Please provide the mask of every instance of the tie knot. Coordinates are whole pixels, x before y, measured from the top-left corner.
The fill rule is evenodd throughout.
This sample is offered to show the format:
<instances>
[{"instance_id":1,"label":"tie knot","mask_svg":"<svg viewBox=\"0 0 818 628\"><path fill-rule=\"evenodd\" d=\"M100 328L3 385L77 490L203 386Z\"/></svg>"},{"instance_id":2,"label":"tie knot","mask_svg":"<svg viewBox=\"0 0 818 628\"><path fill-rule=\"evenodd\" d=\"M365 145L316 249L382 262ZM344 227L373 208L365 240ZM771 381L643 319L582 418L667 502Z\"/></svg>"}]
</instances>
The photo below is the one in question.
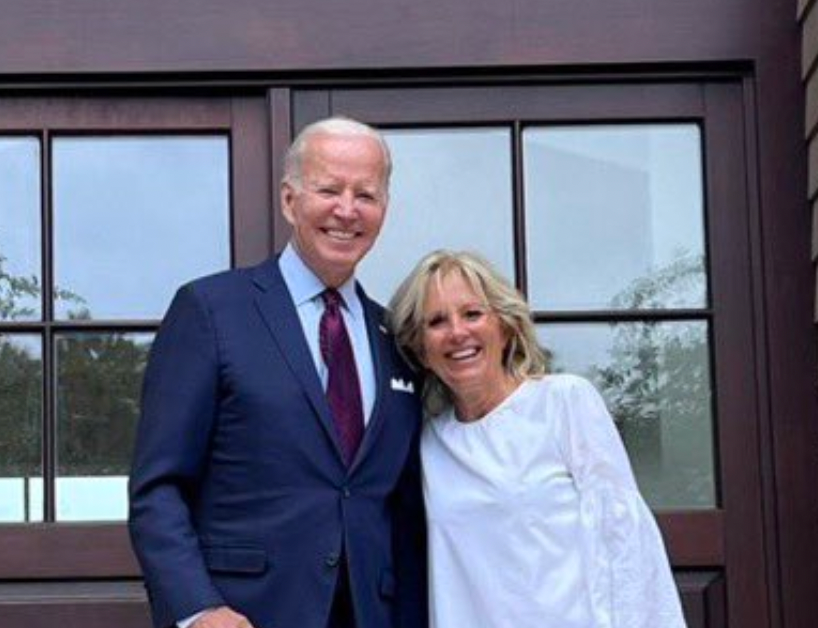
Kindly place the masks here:
<instances>
[{"instance_id":1,"label":"tie knot","mask_svg":"<svg viewBox=\"0 0 818 628\"><path fill-rule=\"evenodd\" d=\"M322 294L322 298L326 307L330 309L336 309L343 305L344 305L344 300L341 294L335 288L327 288Z\"/></svg>"}]
</instances>

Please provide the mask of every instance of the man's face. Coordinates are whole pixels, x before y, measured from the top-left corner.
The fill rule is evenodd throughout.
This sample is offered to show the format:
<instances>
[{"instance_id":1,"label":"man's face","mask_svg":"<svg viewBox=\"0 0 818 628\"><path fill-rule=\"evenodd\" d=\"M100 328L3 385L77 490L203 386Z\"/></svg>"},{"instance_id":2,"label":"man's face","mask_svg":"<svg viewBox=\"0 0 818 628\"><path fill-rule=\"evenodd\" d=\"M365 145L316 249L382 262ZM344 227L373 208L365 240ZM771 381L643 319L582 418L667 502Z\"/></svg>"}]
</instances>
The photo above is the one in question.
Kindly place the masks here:
<instances>
[{"instance_id":1,"label":"man's face","mask_svg":"<svg viewBox=\"0 0 818 628\"><path fill-rule=\"evenodd\" d=\"M371 137L318 134L309 139L303 155L300 181L282 184L281 195L283 214L293 229L292 241L303 260L327 286L336 287L353 275L356 266L373 245L383 223L387 202L383 154L379 143Z\"/></svg>"}]
</instances>

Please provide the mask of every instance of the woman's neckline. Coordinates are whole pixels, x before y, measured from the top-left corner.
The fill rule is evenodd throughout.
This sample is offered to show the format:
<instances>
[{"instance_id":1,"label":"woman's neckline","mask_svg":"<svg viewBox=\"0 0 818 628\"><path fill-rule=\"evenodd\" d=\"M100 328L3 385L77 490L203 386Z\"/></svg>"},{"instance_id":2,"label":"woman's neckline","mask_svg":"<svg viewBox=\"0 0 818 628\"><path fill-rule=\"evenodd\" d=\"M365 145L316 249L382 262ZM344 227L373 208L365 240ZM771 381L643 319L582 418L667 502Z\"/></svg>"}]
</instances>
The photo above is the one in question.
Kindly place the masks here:
<instances>
[{"instance_id":1,"label":"woman's neckline","mask_svg":"<svg viewBox=\"0 0 818 628\"><path fill-rule=\"evenodd\" d=\"M455 407L450 408L449 414L453 422L464 427L472 426L481 424L502 412L518 395L527 385L532 380L529 378L525 378L516 383L509 393L503 398L493 407L483 414L475 418L465 419L460 418Z\"/></svg>"}]
</instances>

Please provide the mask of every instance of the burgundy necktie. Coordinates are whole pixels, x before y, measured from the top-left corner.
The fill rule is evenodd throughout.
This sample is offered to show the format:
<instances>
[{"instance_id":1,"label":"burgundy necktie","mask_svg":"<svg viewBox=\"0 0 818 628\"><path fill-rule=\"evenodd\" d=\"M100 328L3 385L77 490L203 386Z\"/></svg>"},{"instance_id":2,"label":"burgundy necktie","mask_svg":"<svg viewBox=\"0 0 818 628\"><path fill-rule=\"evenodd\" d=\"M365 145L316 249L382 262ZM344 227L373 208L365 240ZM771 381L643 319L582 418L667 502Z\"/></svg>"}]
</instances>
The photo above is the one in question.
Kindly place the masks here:
<instances>
[{"instance_id":1,"label":"burgundy necktie","mask_svg":"<svg viewBox=\"0 0 818 628\"><path fill-rule=\"evenodd\" d=\"M328 369L327 397L336 427L340 438L347 464L351 464L362 438L364 425L361 392L353 351L341 311L344 298L334 289L327 289L322 295L325 305L325 309L320 321L319 340L322 357Z\"/></svg>"}]
</instances>

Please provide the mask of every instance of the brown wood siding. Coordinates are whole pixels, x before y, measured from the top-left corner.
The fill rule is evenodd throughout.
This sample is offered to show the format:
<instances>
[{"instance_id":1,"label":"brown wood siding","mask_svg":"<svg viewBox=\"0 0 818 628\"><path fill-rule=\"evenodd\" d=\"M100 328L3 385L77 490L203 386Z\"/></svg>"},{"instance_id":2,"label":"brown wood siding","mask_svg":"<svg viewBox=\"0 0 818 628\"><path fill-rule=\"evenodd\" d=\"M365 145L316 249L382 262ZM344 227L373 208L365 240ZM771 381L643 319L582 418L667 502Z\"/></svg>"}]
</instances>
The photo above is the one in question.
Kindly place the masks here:
<instances>
[{"instance_id":1,"label":"brown wood siding","mask_svg":"<svg viewBox=\"0 0 818 628\"><path fill-rule=\"evenodd\" d=\"M808 139L814 134L818 123L818 73L813 71L806 77L806 96L805 119L805 134Z\"/></svg>"},{"instance_id":2,"label":"brown wood siding","mask_svg":"<svg viewBox=\"0 0 818 628\"><path fill-rule=\"evenodd\" d=\"M802 75L805 79L809 76L818 56L818 11L813 10L813 7L809 7L802 17L802 27L803 31L802 44Z\"/></svg>"},{"instance_id":3,"label":"brown wood siding","mask_svg":"<svg viewBox=\"0 0 818 628\"><path fill-rule=\"evenodd\" d=\"M812 257L814 264L818 259L818 202L815 198L818 194L818 133L816 133L818 122L818 73L815 68L818 51L818 13L815 2L807 0L799 0L798 13L802 28L802 73L805 79L806 102L805 107L805 135L808 145L808 197L811 203L812 213L812 235L811 244ZM814 320L818 323L818 273L816 273L816 282Z\"/></svg>"},{"instance_id":4,"label":"brown wood siding","mask_svg":"<svg viewBox=\"0 0 818 628\"><path fill-rule=\"evenodd\" d=\"M813 219L812 226L812 253L813 261L818 261L818 200L812 200L812 215Z\"/></svg>"}]
</instances>

